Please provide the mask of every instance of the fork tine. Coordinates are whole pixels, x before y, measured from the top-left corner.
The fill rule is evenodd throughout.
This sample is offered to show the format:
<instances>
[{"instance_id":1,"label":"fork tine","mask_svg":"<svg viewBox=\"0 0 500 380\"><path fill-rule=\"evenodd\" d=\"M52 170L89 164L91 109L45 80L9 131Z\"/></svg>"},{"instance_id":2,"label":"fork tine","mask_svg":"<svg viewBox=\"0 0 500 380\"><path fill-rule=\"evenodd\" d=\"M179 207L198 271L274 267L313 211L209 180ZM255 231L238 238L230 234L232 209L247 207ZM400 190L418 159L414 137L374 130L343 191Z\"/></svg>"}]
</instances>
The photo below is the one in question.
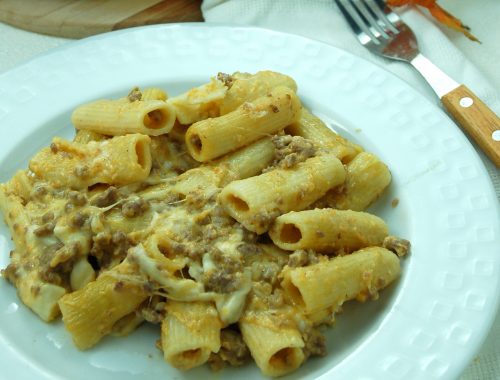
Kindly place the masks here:
<instances>
[{"instance_id":1,"label":"fork tine","mask_svg":"<svg viewBox=\"0 0 500 380\"><path fill-rule=\"evenodd\" d=\"M365 1L361 0L352 0L352 2L359 12L363 18L367 21L371 28L373 28L385 39L389 38L389 35L385 31L380 21L375 18L373 14L368 8ZM372 30L372 34L376 35L375 34Z\"/></svg>"},{"instance_id":2,"label":"fork tine","mask_svg":"<svg viewBox=\"0 0 500 380\"><path fill-rule=\"evenodd\" d=\"M369 42L370 40L376 44L380 44L380 43L374 33L369 28L366 23L358 12L349 0L334 0L339 8L347 21L355 32L358 38L362 44Z\"/></svg>"},{"instance_id":3,"label":"fork tine","mask_svg":"<svg viewBox=\"0 0 500 380\"><path fill-rule=\"evenodd\" d=\"M385 26L386 31L389 31L397 35L399 32L395 25L396 25L401 21L398 15L390 10L387 6L383 0L365 0L365 3L369 6L371 10L374 14Z\"/></svg>"}]
</instances>

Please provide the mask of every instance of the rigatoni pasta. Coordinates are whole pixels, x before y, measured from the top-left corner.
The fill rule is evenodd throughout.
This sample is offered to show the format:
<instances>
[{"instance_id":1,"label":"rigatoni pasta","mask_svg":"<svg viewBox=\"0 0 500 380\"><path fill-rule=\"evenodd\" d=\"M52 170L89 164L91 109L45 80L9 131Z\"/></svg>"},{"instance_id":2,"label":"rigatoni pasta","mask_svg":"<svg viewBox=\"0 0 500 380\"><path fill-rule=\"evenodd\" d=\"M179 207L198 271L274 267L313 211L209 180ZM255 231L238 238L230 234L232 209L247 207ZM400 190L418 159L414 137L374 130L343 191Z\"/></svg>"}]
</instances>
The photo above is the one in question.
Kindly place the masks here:
<instances>
[{"instance_id":1,"label":"rigatoni pasta","mask_svg":"<svg viewBox=\"0 0 500 380\"><path fill-rule=\"evenodd\" d=\"M294 91L286 87L282 86L272 89L269 93L249 102L244 103L235 110L223 116L202 120L190 126L186 133L186 143L189 153L198 161L205 162L221 156L268 135L274 134L283 129L289 124L295 120L301 107L300 102Z\"/></svg>"},{"instance_id":2,"label":"rigatoni pasta","mask_svg":"<svg viewBox=\"0 0 500 380\"><path fill-rule=\"evenodd\" d=\"M222 190L219 196L219 202L229 214L250 230L260 234L266 231L276 217L291 210L302 210L324 195L330 189L344 182L345 172L341 163L333 154L310 158L290 169L276 169L248 179L232 182Z\"/></svg>"},{"instance_id":3,"label":"rigatoni pasta","mask_svg":"<svg viewBox=\"0 0 500 380\"><path fill-rule=\"evenodd\" d=\"M72 115L72 121L76 129L90 131L106 135L111 135L115 136L130 133L141 133L147 135L156 136L167 133L171 130L176 119L175 109L168 103L162 100L142 100L139 98L132 101L126 99L114 100L101 100L83 105L77 108ZM155 97L163 97L156 93Z\"/></svg>"},{"instance_id":4,"label":"rigatoni pasta","mask_svg":"<svg viewBox=\"0 0 500 380\"><path fill-rule=\"evenodd\" d=\"M56 187L68 187L76 189L86 188L98 183L118 185L144 181L149 175L152 163L150 149L150 137L142 134L129 134L97 142L93 141L86 144L66 141L58 137L54 138L49 148L44 148L30 160L30 170Z\"/></svg>"},{"instance_id":5,"label":"rigatoni pasta","mask_svg":"<svg viewBox=\"0 0 500 380\"><path fill-rule=\"evenodd\" d=\"M381 246L384 240L388 235L388 228L384 221L378 217L368 213L349 210L323 209L310 210L288 213L277 218L269 234L274 243L281 248L293 251L299 249L312 249L318 252L335 253L348 253L365 247L376 246Z\"/></svg>"},{"instance_id":6,"label":"rigatoni pasta","mask_svg":"<svg viewBox=\"0 0 500 380\"><path fill-rule=\"evenodd\" d=\"M295 81L285 74L265 70L257 73L218 74L207 83L171 97L161 88L132 89L125 98L88 103L76 109L72 118L77 131L72 142L56 137L30 160L28 169L17 171L10 181L0 185L0 206L15 246L2 276L14 285L22 302L46 322L61 318L78 349L89 350L107 336L125 336L144 322L157 325L160 339L158 346L166 362L183 371L206 364L216 369L226 366L242 366L252 358L264 375L278 377L296 370L312 356L326 356L326 344L321 328L335 316L344 301L377 298L378 291L396 280L400 272L400 259L409 249L409 241L390 235L388 226L378 217L361 211L378 197L391 180L389 169L375 156L329 130L321 120L301 105Z\"/></svg>"},{"instance_id":7,"label":"rigatoni pasta","mask_svg":"<svg viewBox=\"0 0 500 380\"><path fill-rule=\"evenodd\" d=\"M326 261L321 261L316 264L299 268L290 268L284 271L283 275L284 279L282 285L289 299L308 314L313 314L329 308L335 313L345 301L356 298L364 302L369 296L378 297L378 291L392 282L400 275L400 264L396 255L383 247L368 247L349 255L336 257Z\"/></svg>"}]
</instances>

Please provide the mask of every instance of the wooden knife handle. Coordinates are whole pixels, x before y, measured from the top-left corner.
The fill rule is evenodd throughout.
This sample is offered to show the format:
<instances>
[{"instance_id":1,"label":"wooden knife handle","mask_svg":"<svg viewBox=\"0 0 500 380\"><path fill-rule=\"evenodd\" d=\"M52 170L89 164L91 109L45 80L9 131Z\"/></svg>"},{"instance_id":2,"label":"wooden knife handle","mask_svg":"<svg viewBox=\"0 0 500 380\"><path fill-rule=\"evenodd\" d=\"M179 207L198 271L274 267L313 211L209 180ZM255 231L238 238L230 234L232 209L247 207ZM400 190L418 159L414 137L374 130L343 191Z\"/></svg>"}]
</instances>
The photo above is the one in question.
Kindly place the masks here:
<instances>
[{"instance_id":1,"label":"wooden knife handle","mask_svg":"<svg viewBox=\"0 0 500 380\"><path fill-rule=\"evenodd\" d=\"M462 128L466 132L473 138L483 151L492 161L498 167L500 167L500 120L496 114L486 105L470 90L465 85L462 85L443 96L441 100L444 106Z\"/></svg>"}]
</instances>

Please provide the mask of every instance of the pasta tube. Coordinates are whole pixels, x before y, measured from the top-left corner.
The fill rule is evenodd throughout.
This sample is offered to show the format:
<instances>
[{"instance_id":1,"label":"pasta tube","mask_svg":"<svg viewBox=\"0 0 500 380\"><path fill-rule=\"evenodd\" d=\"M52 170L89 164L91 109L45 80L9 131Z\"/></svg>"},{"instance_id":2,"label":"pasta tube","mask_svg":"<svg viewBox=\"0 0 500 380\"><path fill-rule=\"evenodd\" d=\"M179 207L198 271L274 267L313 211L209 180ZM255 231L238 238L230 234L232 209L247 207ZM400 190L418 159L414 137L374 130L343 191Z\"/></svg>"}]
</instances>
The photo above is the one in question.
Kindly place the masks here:
<instances>
[{"instance_id":1,"label":"pasta tube","mask_svg":"<svg viewBox=\"0 0 500 380\"><path fill-rule=\"evenodd\" d=\"M176 119L175 110L169 103L159 100L140 100L131 102L124 99L116 100L101 100L79 106L73 113L71 119L76 129L96 132L101 134L114 136L132 133L139 133L147 135L155 136L167 133L171 130Z\"/></svg>"},{"instance_id":2,"label":"pasta tube","mask_svg":"<svg viewBox=\"0 0 500 380\"><path fill-rule=\"evenodd\" d=\"M244 341L248 347L257 365L266 376L282 376L295 370L305 361L305 356L302 349L304 345L301 335L298 329L290 324L284 324L280 318L269 313L259 312L247 312L240 320L239 325L242 335Z\"/></svg>"},{"instance_id":3,"label":"pasta tube","mask_svg":"<svg viewBox=\"0 0 500 380\"><path fill-rule=\"evenodd\" d=\"M169 300L166 306L167 315L165 319L162 323L161 332L161 340L165 360L173 366L179 369L186 370L199 366L205 363L212 352L218 352L220 348L220 332L222 325L218 317L218 313L212 303L208 302L180 302Z\"/></svg>"},{"instance_id":4,"label":"pasta tube","mask_svg":"<svg viewBox=\"0 0 500 380\"><path fill-rule=\"evenodd\" d=\"M66 186L76 189L81 189L98 183L117 184L125 184L142 181L146 179L151 169L152 162L150 150L150 140L149 136L138 134L125 135L98 142L94 141L84 144L69 141L56 137L49 148L44 148L31 159L29 167L37 176L50 182L56 187Z\"/></svg>"},{"instance_id":5,"label":"pasta tube","mask_svg":"<svg viewBox=\"0 0 500 380\"><path fill-rule=\"evenodd\" d=\"M81 289L63 296L59 301L65 327L70 333L76 346L82 350L90 348L111 332L116 322L136 309L149 295L141 284L117 279L130 275L130 264L126 260L118 266L98 277L96 281L91 282Z\"/></svg>"},{"instance_id":6,"label":"pasta tube","mask_svg":"<svg viewBox=\"0 0 500 380\"><path fill-rule=\"evenodd\" d=\"M364 210L378 198L391 182L391 174L387 166L374 155L366 152L361 152L346 166L346 181L340 192L336 189L328 192L324 199L329 207L346 210L348 209L358 211Z\"/></svg>"},{"instance_id":7,"label":"pasta tube","mask_svg":"<svg viewBox=\"0 0 500 380\"><path fill-rule=\"evenodd\" d=\"M182 124L187 125L209 117L215 117L219 116L219 110L220 104L226 93L227 89L221 81L212 78L210 82L195 88L175 97L169 98L167 102L175 108L177 120Z\"/></svg>"},{"instance_id":8,"label":"pasta tube","mask_svg":"<svg viewBox=\"0 0 500 380\"><path fill-rule=\"evenodd\" d=\"M336 251L351 252L369 246L382 245L384 239L388 234L388 228L385 222L377 216L362 212L357 212L349 210L321 209L315 209L297 212L291 212L277 218L269 233L270 237L277 246L286 250L309 249L321 252L332 253Z\"/></svg>"},{"instance_id":9,"label":"pasta tube","mask_svg":"<svg viewBox=\"0 0 500 380\"><path fill-rule=\"evenodd\" d=\"M297 86L294 80L289 76L279 73L271 71L260 71L253 75L241 73L237 73L227 76L221 73L222 79L228 79L227 84L229 88L220 106L220 114L223 115L235 110L245 102L250 102L258 98L266 95L273 89L280 86L284 86L289 88L296 93Z\"/></svg>"},{"instance_id":10,"label":"pasta tube","mask_svg":"<svg viewBox=\"0 0 500 380\"><path fill-rule=\"evenodd\" d=\"M370 247L355 252L351 255L341 256L309 266L296 268L288 268L283 271L283 277L282 286L285 290L290 300L298 306L303 308L307 314L314 314L331 307L335 312L345 301L357 298L363 301L369 295L375 296L379 290L387 286L399 276L400 270L400 263L398 257L390 251L381 247Z\"/></svg>"},{"instance_id":11,"label":"pasta tube","mask_svg":"<svg viewBox=\"0 0 500 380\"><path fill-rule=\"evenodd\" d=\"M261 138L279 131L295 120L301 107L300 101L294 91L282 86L274 89L267 95L259 98L250 103L245 103L235 110L223 116L200 121L189 127L186 133L186 146L192 157L198 161L205 162L226 154Z\"/></svg>"},{"instance_id":12,"label":"pasta tube","mask_svg":"<svg viewBox=\"0 0 500 380\"><path fill-rule=\"evenodd\" d=\"M333 155L326 155L311 158L290 169L276 169L260 175L243 180L233 181L222 190L219 196L218 201L229 214L250 230L259 233L265 232L276 217L292 210L302 210L324 195L327 190L344 182L345 172L342 163Z\"/></svg>"},{"instance_id":13,"label":"pasta tube","mask_svg":"<svg viewBox=\"0 0 500 380\"><path fill-rule=\"evenodd\" d=\"M211 165L226 168L229 173L238 179L247 178L258 174L273 161L276 148L269 137L265 137L232 153L226 155L212 163Z\"/></svg>"}]
</instances>

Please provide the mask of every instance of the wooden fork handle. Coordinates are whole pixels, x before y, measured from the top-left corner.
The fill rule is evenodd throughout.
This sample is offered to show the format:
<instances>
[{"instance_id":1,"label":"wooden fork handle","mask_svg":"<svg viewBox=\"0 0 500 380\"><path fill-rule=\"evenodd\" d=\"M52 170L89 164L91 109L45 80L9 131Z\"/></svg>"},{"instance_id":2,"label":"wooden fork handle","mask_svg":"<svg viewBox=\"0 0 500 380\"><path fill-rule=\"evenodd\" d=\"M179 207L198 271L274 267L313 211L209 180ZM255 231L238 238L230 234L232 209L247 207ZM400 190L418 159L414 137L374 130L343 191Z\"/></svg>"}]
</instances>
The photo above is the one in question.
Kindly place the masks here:
<instances>
[{"instance_id":1,"label":"wooden fork handle","mask_svg":"<svg viewBox=\"0 0 500 380\"><path fill-rule=\"evenodd\" d=\"M441 100L444 106L466 133L473 138L487 156L492 160L496 167L500 167L500 120L496 114L486 105L469 89L463 85L460 86L443 96Z\"/></svg>"}]
</instances>

